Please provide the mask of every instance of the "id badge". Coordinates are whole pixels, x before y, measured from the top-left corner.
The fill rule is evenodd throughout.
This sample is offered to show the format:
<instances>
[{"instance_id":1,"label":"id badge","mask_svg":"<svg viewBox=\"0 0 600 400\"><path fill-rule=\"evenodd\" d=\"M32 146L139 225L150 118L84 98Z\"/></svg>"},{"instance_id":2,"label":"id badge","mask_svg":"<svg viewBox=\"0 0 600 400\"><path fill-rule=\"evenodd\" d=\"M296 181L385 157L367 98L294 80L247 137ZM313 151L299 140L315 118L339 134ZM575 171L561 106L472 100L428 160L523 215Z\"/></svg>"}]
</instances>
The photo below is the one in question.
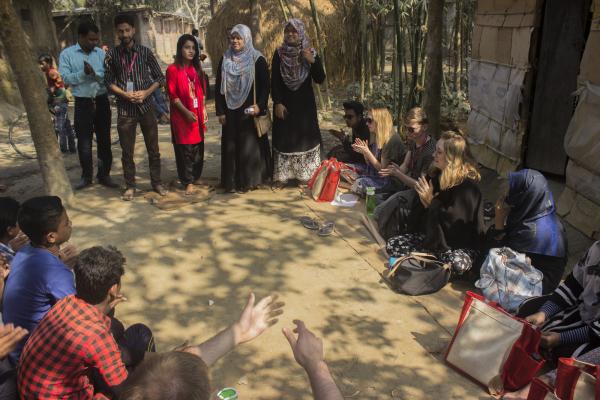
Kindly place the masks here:
<instances>
[{"instance_id":1,"label":"id badge","mask_svg":"<svg viewBox=\"0 0 600 400\"><path fill-rule=\"evenodd\" d=\"M196 109L198 108L198 100L197 98L193 98L193 108Z\"/></svg>"},{"instance_id":2,"label":"id badge","mask_svg":"<svg viewBox=\"0 0 600 400\"><path fill-rule=\"evenodd\" d=\"M134 85L133 81L127 81L126 86L126 92L133 92L134 90Z\"/></svg>"}]
</instances>

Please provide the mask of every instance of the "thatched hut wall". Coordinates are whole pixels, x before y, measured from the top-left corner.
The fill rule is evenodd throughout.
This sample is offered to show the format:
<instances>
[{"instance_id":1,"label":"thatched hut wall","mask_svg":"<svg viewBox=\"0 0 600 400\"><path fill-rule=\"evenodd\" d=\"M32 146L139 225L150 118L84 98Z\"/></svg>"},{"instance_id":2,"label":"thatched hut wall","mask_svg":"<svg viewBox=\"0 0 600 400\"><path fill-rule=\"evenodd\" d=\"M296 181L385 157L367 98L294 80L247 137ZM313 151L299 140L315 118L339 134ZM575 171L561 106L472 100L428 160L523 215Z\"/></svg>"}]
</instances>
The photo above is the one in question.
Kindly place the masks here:
<instances>
[{"instance_id":1,"label":"thatched hut wall","mask_svg":"<svg viewBox=\"0 0 600 400\"><path fill-rule=\"evenodd\" d=\"M317 7L322 30L321 45L326 47L326 59L329 79L337 81L348 79L352 73L353 67L357 60L356 55L357 31L348 21L352 20L351 10L345 7L343 0L315 0ZM206 41L206 48L214 64L213 68L216 70L217 64L227 46L226 33L227 28L240 23L250 26L250 2L246 0L227 0L207 26ZM261 50L270 63L274 52L283 40L284 17L279 0L260 0L261 11L260 30L263 46ZM311 12L309 0L287 0L294 17L302 19L306 25L311 38L312 45L317 48L316 33Z\"/></svg>"}]
</instances>

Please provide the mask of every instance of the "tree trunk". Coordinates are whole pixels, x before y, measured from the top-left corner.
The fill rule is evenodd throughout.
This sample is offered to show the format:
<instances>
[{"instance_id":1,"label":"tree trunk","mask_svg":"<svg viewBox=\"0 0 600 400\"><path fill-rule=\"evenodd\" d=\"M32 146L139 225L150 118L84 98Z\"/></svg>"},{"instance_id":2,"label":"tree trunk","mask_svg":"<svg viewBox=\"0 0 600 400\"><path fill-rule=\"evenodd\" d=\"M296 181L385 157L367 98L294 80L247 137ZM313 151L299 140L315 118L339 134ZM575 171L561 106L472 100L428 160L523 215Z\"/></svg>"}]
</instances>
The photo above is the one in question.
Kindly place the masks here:
<instances>
[{"instance_id":1,"label":"tree trunk","mask_svg":"<svg viewBox=\"0 0 600 400\"><path fill-rule=\"evenodd\" d=\"M250 11L251 13L249 29L250 27L253 37L253 43L255 48L261 51L263 50L262 36L260 30L261 12L261 8L259 0L250 0Z\"/></svg>"},{"instance_id":2,"label":"tree trunk","mask_svg":"<svg viewBox=\"0 0 600 400\"><path fill-rule=\"evenodd\" d=\"M210 0L209 6L210 8L211 18L212 16L213 18L217 11L218 0Z\"/></svg>"},{"instance_id":3,"label":"tree trunk","mask_svg":"<svg viewBox=\"0 0 600 400\"><path fill-rule=\"evenodd\" d=\"M457 92L461 90L461 77L460 73L461 57L462 45L461 45L462 13L462 7L461 0L456 0L455 7L455 20L454 29L453 52L453 59L454 63L453 68L453 76L454 90Z\"/></svg>"},{"instance_id":4,"label":"tree trunk","mask_svg":"<svg viewBox=\"0 0 600 400\"><path fill-rule=\"evenodd\" d=\"M359 45L360 49L359 53L360 59L360 100L364 102L365 96L365 91L367 71L367 42L366 21L367 17L366 12L366 0L360 0L359 19L360 17L359 26Z\"/></svg>"},{"instance_id":5,"label":"tree trunk","mask_svg":"<svg viewBox=\"0 0 600 400\"><path fill-rule=\"evenodd\" d=\"M284 4L283 0L279 0L280 7L281 7L285 22L289 20L289 16L286 8Z\"/></svg>"},{"instance_id":6,"label":"tree trunk","mask_svg":"<svg viewBox=\"0 0 600 400\"><path fill-rule=\"evenodd\" d=\"M386 42L385 38L386 34L386 26L385 17L381 16L379 19L380 23L379 36L378 34L380 56L379 60L380 74L382 78L385 74L386 56Z\"/></svg>"},{"instance_id":7,"label":"tree trunk","mask_svg":"<svg viewBox=\"0 0 600 400\"><path fill-rule=\"evenodd\" d=\"M315 38L317 46L320 52L324 71L326 76L326 79L324 83L326 96L326 108L329 109L331 108L331 99L328 82L327 74L326 51L326 44L321 44L322 31L316 5L314 0L310 0L310 4L311 8L312 16L315 26L316 34L316 38Z\"/></svg>"},{"instance_id":8,"label":"tree trunk","mask_svg":"<svg viewBox=\"0 0 600 400\"><path fill-rule=\"evenodd\" d=\"M58 196L66 203L70 203L73 199L73 192L65 168L48 111L44 89L45 85L30 46L24 39L26 35L10 0L0 0L0 18L2 22L0 26L0 36L18 86L27 114L29 124L46 193Z\"/></svg>"},{"instance_id":9,"label":"tree trunk","mask_svg":"<svg viewBox=\"0 0 600 400\"><path fill-rule=\"evenodd\" d=\"M400 133L400 128L402 125L403 103L403 92L402 67L404 56L404 44L402 34L401 17L400 0L394 0L394 24L396 45L394 55L395 55L394 64L396 67L394 75L394 88L397 88L398 92L397 99L397 103L395 100L395 109L397 113L397 119L398 133Z\"/></svg>"},{"instance_id":10,"label":"tree trunk","mask_svg":"<svg viewBox=\"0 0 600 400\"><path fill-rule=\"evenodd\" d=\"M426 46L427 61L426 66L427 85L426 86L424 106L428 116L430 132L439 137L440 129L441 97L441 92L443 75L442 62L442 39L444 0L430 0L428 7L428 28Z\"/></svg>"}]
</instances>

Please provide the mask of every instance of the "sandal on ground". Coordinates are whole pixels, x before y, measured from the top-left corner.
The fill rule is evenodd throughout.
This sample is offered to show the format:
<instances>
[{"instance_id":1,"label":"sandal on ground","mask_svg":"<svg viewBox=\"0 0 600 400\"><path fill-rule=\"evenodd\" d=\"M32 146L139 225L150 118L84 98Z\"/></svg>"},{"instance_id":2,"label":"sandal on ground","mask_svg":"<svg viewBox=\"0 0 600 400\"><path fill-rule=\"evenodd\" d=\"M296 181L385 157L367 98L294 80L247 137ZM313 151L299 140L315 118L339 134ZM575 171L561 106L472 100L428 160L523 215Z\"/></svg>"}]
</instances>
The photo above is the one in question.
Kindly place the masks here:
<instances>
[{"instance_id":1,"label":"sandal on ground","mask_svg":"<svg viewBox=\"0 0 600 400\"><path fill-rule=\"evenodd\" d=\"M161 196L165 196L168 194L168 190L167 190L160 184L159 184L155 186L154 185L153 190Z\"/></svg>"},{"instance_id":2,"label":"sandal on ground","mask_svg":"<svg viewBox=\"0 0 600 400\"><path fill-rule=\"evenodd\" d=\"M300 221L305 228L312 230L318 230L319 228L319 224L313 219L307 216L300 217Z\"/></svg>"},{"instance_id":3,"label":"sandal on ground","mask_svg":"<svg viewBox=\"0 0 600 400\"><path fill-rule=\"evenodd\" d=\"M319 229L318 231L318 235L321 236L328 236L332 234L334 230L334 226L335 226L334 222L325 222Z\"/></svg>"},{"instance_id":4,"label":"sandal on ground","mask_svg":"<svg viewBox=\"0 0 600 400\"><path fill-rule=\"evenodd\" d=\"M122 193L121 199L125 201L132 201L135 195L135 188L127 188L123 194Z\"/></svg>"}]
</instances>

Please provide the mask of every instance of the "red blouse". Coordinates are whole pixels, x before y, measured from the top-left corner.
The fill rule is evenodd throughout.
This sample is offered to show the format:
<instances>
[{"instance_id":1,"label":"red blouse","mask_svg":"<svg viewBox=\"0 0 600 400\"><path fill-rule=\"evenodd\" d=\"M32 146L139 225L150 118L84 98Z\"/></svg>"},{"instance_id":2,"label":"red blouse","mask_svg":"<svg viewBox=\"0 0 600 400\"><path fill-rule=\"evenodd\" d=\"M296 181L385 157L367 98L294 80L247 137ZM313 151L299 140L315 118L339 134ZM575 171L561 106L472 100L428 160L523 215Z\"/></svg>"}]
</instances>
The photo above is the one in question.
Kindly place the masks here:
<instances>
[{"instance_id":1,"label":"red blouse","mask_svg":"<svg viewBox=\"0 0 600 400\"><path fill-rule=\"evenodd\" d=\"M203 122L204 114L203 106L204 98L204 80L200 78L193 66L183 67L172 64L167 68L166 75L166 83L171 105L171 111L170 115L172 136L176 144L197 144L203 141L203 135L206 128ZM189 110L195 111L197 116L197 122L189 122L185 117L173 103L178 98L184 106ZM194 101L192 95L194 89L198 105L197 109L193 110Z\"/></svg>"}]
</instances>

